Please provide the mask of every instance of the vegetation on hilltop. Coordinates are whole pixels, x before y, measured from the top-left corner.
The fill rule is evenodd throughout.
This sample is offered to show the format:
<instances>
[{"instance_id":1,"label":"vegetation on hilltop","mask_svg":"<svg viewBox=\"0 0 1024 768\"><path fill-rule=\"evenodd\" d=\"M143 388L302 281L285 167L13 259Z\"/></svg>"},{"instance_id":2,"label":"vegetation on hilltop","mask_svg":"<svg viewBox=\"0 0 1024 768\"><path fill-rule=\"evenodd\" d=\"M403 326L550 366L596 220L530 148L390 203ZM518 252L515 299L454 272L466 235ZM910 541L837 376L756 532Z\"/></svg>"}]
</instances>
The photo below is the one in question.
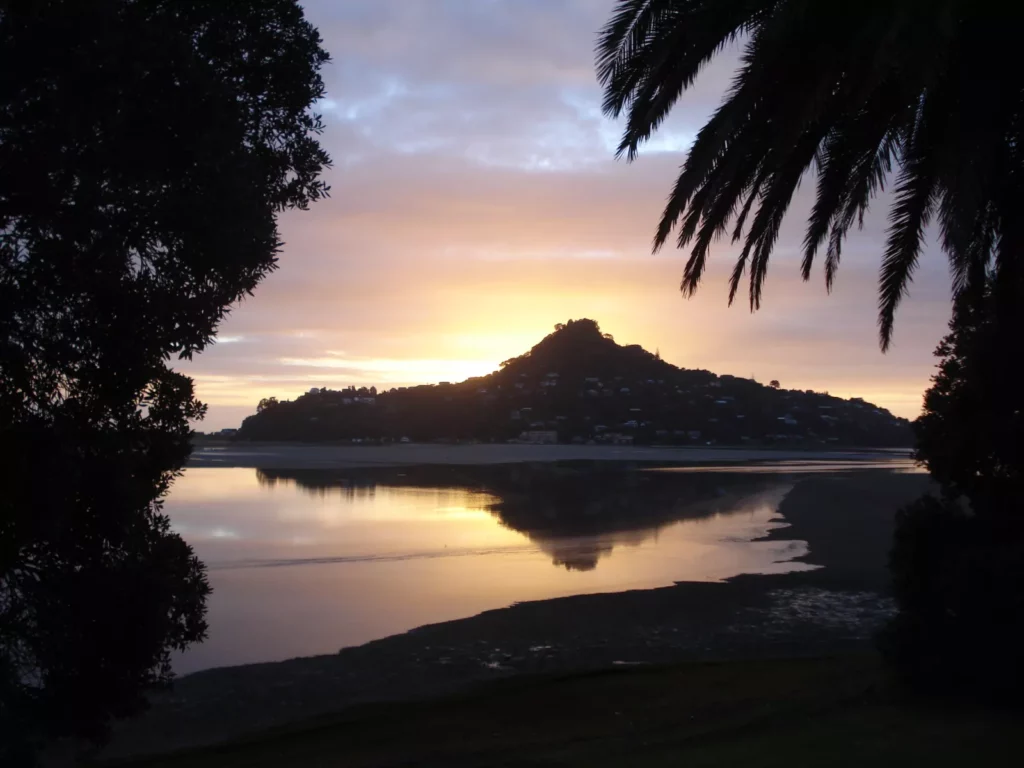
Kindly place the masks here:
<instances>
[{"instance_id":1,"label":"vegetation on hilltop","mask_svg":"<svg viewBox=\"0 0 1024 768\"><path fill-rule=\"evenodd\" d=\"M579 319L562 324L525 354L505 361L495 373L461 382L393 389L379 394L375 389L313 390L291 402L264 398L257 413L244 420L238 437L253 440L483 440L549 439L553 432L559 442L625 442L669 444L818 443L829 445L907 446L913 438L907 421L860 399L846 400L823 393L785 389L742 378L677 367L636 345L620 346L591 319Z\"/></svg>"}]
</instances>

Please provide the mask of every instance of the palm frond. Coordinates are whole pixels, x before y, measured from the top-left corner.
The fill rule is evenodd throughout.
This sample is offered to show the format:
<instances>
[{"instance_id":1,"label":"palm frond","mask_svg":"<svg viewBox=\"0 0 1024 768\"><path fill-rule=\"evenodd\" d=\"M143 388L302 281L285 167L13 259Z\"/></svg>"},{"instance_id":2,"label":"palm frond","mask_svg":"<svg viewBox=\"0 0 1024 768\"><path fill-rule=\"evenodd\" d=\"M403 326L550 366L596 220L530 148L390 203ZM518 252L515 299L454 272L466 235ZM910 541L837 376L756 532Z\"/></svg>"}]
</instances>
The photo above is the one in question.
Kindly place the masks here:
<instances>
[{"instance_id":1,"label":"palm frond","mask_svg":"<svg viewBox=\"0 0 1024 768\"><path fill-rule=\"evenodd\" d=\"M890 224L885 251L883 255L879 283L879 321L880 343L883 350L887 350L891 342L895 311L907 291L922 248L924 233L936 204L935 178L931 155L927 150L933 138L930 122L930 105L923 99L921 115L908 138L908 156L904 158L903 165L896 187L896 198L889 216Z\"/></svg>"},{"instance_id":2,"label":"palm frond","mask_svg":"<svg viewBox=\"0 0 1024 768\"><path fill-rule=\"evenodd\" d=\"M824 124L808 128L789 154L784 157L784 161L773 173L764 193L758 212L752 225L744 252L748 253L753 248L754 257L750 264L750 279L749 294L751 311L759 308L770 254L777 240L782 222L801 179L811 164L822 139L825 129ZM730 286L730 302L736 293L736 284Z\"/></svg>"},{"instance_id":3,"label":"palm frond","mask_svg":"<svg viewBox=\"0 0 1024 768\"><path fill-rule=\"evenodd\" d=\"M768 166L762 165L761 172L751 185L746 194L746 200L741 209L736 219L732 235L732 243L734 244L738 242L742 239L744 226L755 201L759 198L760 191L769 172ZM730 304L733 298L730 297Z\"/></svg>"},{"instance_id":4,"label":"palm frond","mask_svg":"<svg viewBox=\"0 0 1024 768\"><path fill-rule=\"evenodd\" d=\"M628 102L644 70L643 65L637 66L637 59L643 57L652 29L657 26L660 18L675 4L675 0L623 0L599 34L596 50L596 69L599 83L605 86L615 83L616 89L607 88L603 110L611 116L617 117Z\"/></svg>"},{"instance_id":5,"label":"palm frond","mask_svg":"<svg viewBox=\"0 0 1024 768\"><path fill-rule=\"evenodd\" d=\"M715 243L731 229L732 243L743 243L729 279L729 303L749 272L751 309L760 307L767 268L783 220L802 177L813 167L816 173L815 197L803 240L801 274L808 280L818 253L824 247L825 289L831 290L850 228L862 224L870 205L898 166L896 189L880 276L879 329L883 350L891 343L894 314L913 276L926 226L937 216L956 294L981 278L995 254L996 271L1008 266L1008 236L1024 204L1024 73L1016 59L1016 25L1001 23L978 0L865 0L861 3L826 3L819 0L620 0L598 42L597 65L607 115L626 117L619 153L633 159L707 63L732 40L745 39L739 67L724 101L697 134L664 207L652 244L656 252L674 232L677 245L690 248L680 287L685 295L696 291Z\"/></svg>"},{"instance_id":6,"label":"palm frond","mask_svg":"<svg viewBox=\"0 0 1024 768\"><path fill-rule=\"evenodd\" d=\"M897 133L893 128L882 138L876 150L868 150L854 163L843 198L839 201L830 232L825 264L825 277L826 291L831 292L840 261L843 242L855 220L863 228L864 216L874 195L884 190L886 178L892 169L892 163L897 141Z\"/></svg>"},{"instance_id":7,"label":"palm frond","mask_svg":"<svg viewBox=\"0 0 1024 768\"><path fill-rule=\"evenodd\" d=\"M818 176L816 198L808 222L803 245L804 253L801 271L804 280L809 279L816 253L825 240L830 240L826 260L826 289L830 289L838 265L842 241L853 222L855 215L860 222L872 197L884 188L885 179L890 172L897 141L897 116L901 103L901 92L893 83L887 83L858 110L851 108L833 127L823 142L818 158Z\"/></svg>"},{"instance_id":8,"label":"palm frond","mask_svg":"<svg viewBox=\"0 0 1024 768\"><path fill-rule=\"evenodd\" d=\"M603 109L610 116L617 117L628 108L627 124L617 154L633 159L640 145L656 130L684 90L691 86L703 67L728 44L756 24L759 17L771 3L767 0L652 0L646 3L629 0L613 17L599 39L597 61L599 81L606 87Z\"/></svg>"}]
</instances>

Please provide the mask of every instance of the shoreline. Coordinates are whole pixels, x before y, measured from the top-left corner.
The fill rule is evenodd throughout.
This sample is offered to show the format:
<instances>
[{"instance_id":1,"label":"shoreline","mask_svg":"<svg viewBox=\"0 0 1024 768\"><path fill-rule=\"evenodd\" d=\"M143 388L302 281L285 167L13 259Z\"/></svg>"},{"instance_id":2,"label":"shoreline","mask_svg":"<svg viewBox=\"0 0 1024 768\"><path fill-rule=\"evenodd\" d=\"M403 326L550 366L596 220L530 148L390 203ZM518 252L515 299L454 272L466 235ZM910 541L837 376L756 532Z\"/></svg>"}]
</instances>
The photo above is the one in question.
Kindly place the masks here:
<instances>
[{"instance_id":1,"label":"shoreline","mask_svg":"<svg viewBox=\"0 0 1024 768\"><path fill-rule=\"evenodd\" d=\"M872 635L891 612L885 566L895 509L929 489L928 476L867 471L841 476L813 476L800 479L780 505L779 514L790 525L770 532L766 539L800 539L809 542L809 554L799 559L822 568L776 575L744 575L722 582L684 582L656 589L591 594L520 603L457 620L429 625L327 655L207 670L180 678L172 692L155 698L150 714L119 725L104 758L119 758L212 744L334 713L366 702L420 699L455 692L493 679L540 673L571 673L623 665L668 663L680 661L809 655L870 647Z\"/></svg>"},{"instance_id":2,"label":"shoreline","mask_svg":"<svg viewBox=\"0 0 1024 768\"><path fill-rule=\"evenodd\" d=\"M910 460L910 449L884 449L844 448L816 450L771 448L660 446L602 446L511 444L436 444L342 445L295 443L236 443L225 445L195 445L187 467L257 468L286 470L424 465L478 465L532 462L605 461L682 464L769 462L869 462Z\"/></svg>"}]
</instances>

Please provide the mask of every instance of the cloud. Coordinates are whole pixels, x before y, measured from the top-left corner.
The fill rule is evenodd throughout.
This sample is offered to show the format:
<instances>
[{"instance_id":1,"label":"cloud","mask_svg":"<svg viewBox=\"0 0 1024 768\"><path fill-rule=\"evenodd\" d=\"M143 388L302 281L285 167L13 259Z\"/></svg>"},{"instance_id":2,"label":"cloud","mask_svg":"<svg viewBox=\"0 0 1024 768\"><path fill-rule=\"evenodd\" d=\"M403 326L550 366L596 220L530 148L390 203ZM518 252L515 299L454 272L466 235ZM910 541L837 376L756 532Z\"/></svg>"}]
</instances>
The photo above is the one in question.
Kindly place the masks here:
<instances>
[{"instance_id":1,"label":"cloud","mask_svg":"<svg viewBox=\"0 0 1024 768\"><path fill-rule=\"evenodd\" d=\"M878 351L875 318L877 270L885 232L886 200L877 201L863 231L851 235L833 295L826 295L820 269L808 284L798 277L799 247L814 185L805 181L779 239L760 312L751 315L744 304L726 307L726 283L736 249L725 242L715 246L705 282L695 299L682 300L677 289L686 254L670 248L651 256L650 243L660 210L693 136L722 99L736 66L737 45L711 63L635 163L613 158L621 127L601 114L601 96L593 72L593 40L612 8L611 0L408 0L402 2L309 0L305 5L333 58L325 73L328 95L318 106L327 127L323 140L333 158L330 199L280 218L284 247L279 268L222 325L220 342L185 366L211 407L205 429L233 425L264 396L292 397L312 386L409 384L462 378L522 352L568 317L593 317L620 341L644 344L676 364L874 399L904 415L915 415L933 366L931 354L950 314L946 263L934 245L928 246L909 298L899 312L894 350L885 356Z\"/></svg>"}]
</instances>

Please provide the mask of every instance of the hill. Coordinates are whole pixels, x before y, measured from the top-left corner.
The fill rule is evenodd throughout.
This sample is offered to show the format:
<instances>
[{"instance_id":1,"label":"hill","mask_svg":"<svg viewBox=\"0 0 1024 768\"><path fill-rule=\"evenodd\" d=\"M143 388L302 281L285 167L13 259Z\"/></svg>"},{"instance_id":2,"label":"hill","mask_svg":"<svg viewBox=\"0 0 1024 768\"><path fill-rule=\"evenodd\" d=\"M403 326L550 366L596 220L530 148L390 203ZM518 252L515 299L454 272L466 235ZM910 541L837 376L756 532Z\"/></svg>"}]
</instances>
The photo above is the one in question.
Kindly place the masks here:
<instances>
[{"instance_id":1,"label":"hill","mask_svg":"<svg viewBox=\"0 0 1024 768\"><path fill-rule=\"evenodd\" d=\"M620 346L591 319L581 319L562 324L525 354L504 362L496 372L461 382L398 388L379 393L375 388L336 390L315 388L293 401L264 400L255 415L245 418L237 437L252 440L408 440L419 441L456 440L673 444L744 444L801 443L890 447L911 445L910 422L861 399L848 400L810 391L786 390L742 378L677 367L636 345Z\"/></svg>"}]
</instances>

